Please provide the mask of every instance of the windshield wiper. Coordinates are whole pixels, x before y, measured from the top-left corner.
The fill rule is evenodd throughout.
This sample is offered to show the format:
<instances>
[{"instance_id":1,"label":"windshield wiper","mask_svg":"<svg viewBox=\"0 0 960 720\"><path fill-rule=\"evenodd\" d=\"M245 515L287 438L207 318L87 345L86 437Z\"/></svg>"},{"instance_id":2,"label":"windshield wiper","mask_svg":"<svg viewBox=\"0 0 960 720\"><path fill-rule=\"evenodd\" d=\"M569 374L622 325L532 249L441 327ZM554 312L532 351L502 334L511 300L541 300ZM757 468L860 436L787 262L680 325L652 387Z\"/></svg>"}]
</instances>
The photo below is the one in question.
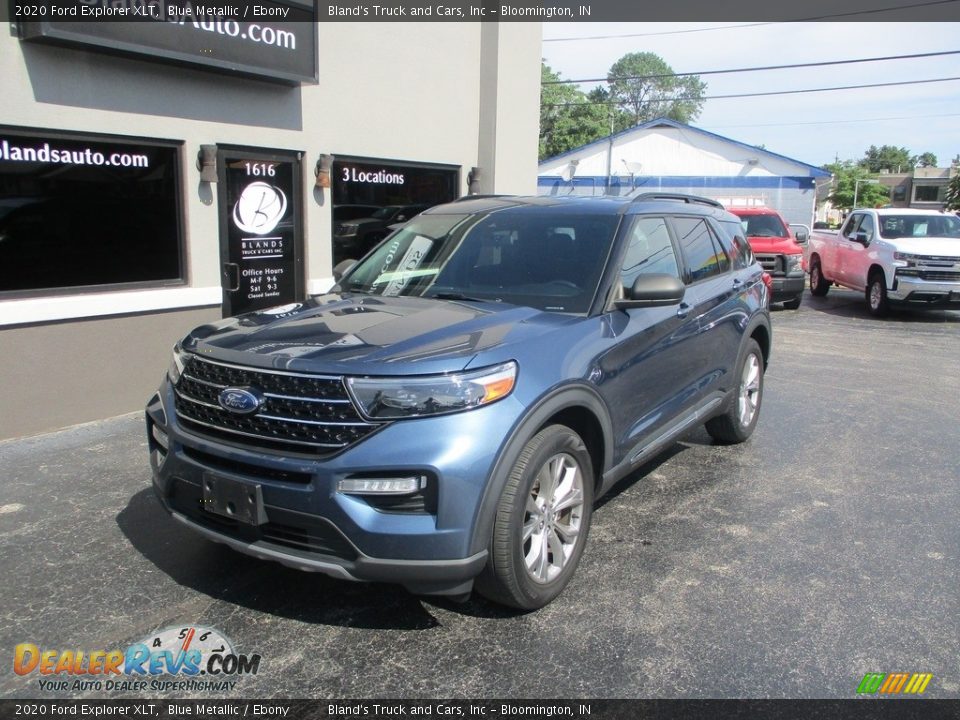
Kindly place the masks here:
<instances>
[{"instance_id":1,"label":"windshield wiper","mask_svg":"<svg viewBox=\"0 0 960 720\"><path fill-rule=\"evenodd\" d=\"M471 302L491 302L496 301L495 299L485 298L479 298L465 295L461 293L453 292L441 292L423 296L427 298L446 300L455 300Z\"/></svg>"}]
</instances>

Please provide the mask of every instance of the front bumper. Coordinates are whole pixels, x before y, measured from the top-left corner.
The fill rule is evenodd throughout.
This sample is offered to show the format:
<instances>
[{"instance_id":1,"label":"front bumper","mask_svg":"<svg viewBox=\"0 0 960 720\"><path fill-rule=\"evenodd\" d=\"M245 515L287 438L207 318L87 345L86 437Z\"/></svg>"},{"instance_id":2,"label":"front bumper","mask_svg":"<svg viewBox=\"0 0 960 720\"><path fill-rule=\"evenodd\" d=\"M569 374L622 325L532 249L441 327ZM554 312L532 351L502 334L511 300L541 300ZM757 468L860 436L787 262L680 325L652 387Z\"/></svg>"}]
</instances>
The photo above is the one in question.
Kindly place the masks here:
<instances>
[{"instance_id":1,"label":"front bumper","mask_svg":"<svg viewBox=\"0 0 960 720\"><path fill-rule=\"evenodd\" d=\"M805 288L805 276L801 275L797 276L773 276L773 294L771 302L774 303L789 301L802 295Z\"/></svg>"},{"instance_id":2,"label":"front bumper","mask_svg":"<svg viewBox=\"0 0 960 720\"><path fill-rule=\"evenodd\" d=\"M937 282L925 280L915 277L896 275L894 284L894 288L888 290L888 299L897 302L933 306L960 306L960 283L954 282Z\"/></svg>"},{"instance_id":3,"label":"front bumper","mask_svg":"<svg viewBox=\"0 0 960 720\"><path fill-rule=\"evenodd\" d=\"M512 428L522 408L512 396L480 409L453 415L390 423L333 456L314 458L257 451L195 435L178 424L173 408L172 389L166 379L145 410L154 489L164 508L179 522L206 537L246 554L307 571L320 572L340 579L399 583L416 594L459 595L470 591L473 579L486 565L487 551L478 547L474 537L480 508L500 447L489 441L492 427ZM363 497L339 493L338 480L359 474L424 473L434 489L433 499L420 508L395 510L376 506ZM204 479L211 475L260 489L264 512L259 524L246 524L207 511L203 493ZM155 426L168 447L163 451L156 438Z\"/></svg>"}]
</instances>

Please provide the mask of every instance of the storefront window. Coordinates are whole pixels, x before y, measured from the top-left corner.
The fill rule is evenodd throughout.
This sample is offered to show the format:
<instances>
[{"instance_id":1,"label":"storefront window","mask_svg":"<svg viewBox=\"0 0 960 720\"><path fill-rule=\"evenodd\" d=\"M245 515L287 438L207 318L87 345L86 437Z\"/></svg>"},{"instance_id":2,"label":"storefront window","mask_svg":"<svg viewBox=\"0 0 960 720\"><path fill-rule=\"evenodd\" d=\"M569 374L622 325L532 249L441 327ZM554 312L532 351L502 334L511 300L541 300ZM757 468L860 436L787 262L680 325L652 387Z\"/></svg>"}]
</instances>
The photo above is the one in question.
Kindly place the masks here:
<instances>
[{"instance_id":1,"label":"storefront window","mask_svg":"<svg viewBox=\"0 0 960 720\"><path fill-rule=\"evenodd\" d=\"M8 293L137 284L158 284L182 281L183 271L177 180L179 176L177 147L171 144L135 143L0 130L0 293Z\"/></svg>"},{"instance_id":2,"label":"storefront window","mask_svg":"<svg viewBox=\"0 0 960 720\"><path fill-rule=\"evenodd\" d=\"M451 201L457 197L459 170L451 167L429 166L372 160L338 160L333 167L333 253L334 265L347 258L358 259L362 257L398 227L434 205Z\"/></svg>"}]
</instances>

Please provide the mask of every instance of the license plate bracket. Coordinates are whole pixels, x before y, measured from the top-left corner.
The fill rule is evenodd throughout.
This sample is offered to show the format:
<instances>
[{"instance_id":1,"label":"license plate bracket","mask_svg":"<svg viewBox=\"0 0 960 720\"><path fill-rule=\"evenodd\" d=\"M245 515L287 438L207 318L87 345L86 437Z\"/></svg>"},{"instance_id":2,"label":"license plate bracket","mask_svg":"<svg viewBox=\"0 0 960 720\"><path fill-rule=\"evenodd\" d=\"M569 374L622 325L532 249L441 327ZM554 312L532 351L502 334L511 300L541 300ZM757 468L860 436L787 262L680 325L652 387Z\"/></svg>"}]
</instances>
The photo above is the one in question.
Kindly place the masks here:
<instances>
[{"instance_id":1,"label":"license plate bracket","mask_svg":"<svg viewBox=\"0 0 960 720\"><path fill-rule=\"evenodd\" d=\"M204 473L202 479L203 501L204 510L249 525L260 525L268 522L263 501L261 485L226 477L212 473Z\"/></svg>"}]
</instances>

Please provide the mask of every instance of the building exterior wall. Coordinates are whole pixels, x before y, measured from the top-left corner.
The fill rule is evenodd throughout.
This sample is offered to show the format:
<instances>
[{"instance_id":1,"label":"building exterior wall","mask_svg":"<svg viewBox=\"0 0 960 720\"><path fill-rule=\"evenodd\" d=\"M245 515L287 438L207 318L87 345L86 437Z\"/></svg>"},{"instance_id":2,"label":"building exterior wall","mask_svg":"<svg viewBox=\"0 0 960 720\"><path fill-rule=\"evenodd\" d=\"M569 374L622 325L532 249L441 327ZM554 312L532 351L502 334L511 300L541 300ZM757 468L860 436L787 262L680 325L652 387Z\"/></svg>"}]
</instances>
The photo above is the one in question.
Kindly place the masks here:
<instances>
[{"instance_id":1,"label":"building exterior wall","mask_svg":"<svg viewBox=\"0 0 960 720\"><path fill-rule=\"evenodd\" d=\"M814 217L817 178L826 174L802 163L765 150L676 123L662 124L654 121L646 126L642 125L541 162L539 167L538 190L539 194L615 194L650 191L695 194L717 199L726 205L765 205L779 210L789 222L811 225Z\"/></svg>"},{"instance_id":2,"label":"building exterior wall","mask_svg":"<svg viewBox=\"0 0 960 720\"><path fill-rule=\"evenodd\" d=\"M221 290L220 219L215 187L202 181L195 161L201 144L299 152L301 158L305 290L312 295L332 286L331 193L314 185L314 165L322 154L434 164L459 168L460 193L466 193L469 169L481 167L485 192L535 192L541 30L539 23L336 23L317 26L319 83L290 86L84 50L27 43L7 34L0 36L0 88L4 97L0 127L170 141L179 145L185 281L171 286L68 293L0 293L0 383L0 438L25 435L139 409L159 380L173 342L194 325L220 316Z\"/></svg>"}]
</instances>

